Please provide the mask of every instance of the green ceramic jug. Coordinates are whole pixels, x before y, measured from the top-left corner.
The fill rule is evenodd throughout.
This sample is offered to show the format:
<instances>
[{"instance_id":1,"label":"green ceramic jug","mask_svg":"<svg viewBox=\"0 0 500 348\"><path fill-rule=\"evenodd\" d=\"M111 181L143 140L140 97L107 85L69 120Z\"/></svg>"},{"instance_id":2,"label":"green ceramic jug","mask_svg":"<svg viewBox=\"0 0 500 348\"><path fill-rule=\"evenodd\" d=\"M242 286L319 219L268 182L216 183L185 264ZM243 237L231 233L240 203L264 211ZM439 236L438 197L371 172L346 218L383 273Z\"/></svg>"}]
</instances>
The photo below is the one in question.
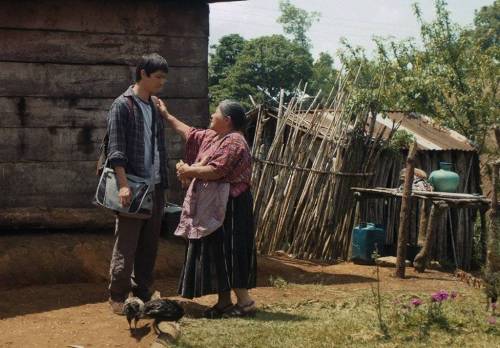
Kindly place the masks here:
<instances>
[{"instance_id":1,"label":"green ceramic jug","mask_svg":"<svg viewBox=\"0 0 500 348\"><path fill-rule=\"evenodd\" d=\"M445 162L440 162L440 169L432 172L429 177L429 183L431 183L436 191L443 192L456 192L459 184L459 175L451 170L453 164Z\"/></svg>"}]
</instances>

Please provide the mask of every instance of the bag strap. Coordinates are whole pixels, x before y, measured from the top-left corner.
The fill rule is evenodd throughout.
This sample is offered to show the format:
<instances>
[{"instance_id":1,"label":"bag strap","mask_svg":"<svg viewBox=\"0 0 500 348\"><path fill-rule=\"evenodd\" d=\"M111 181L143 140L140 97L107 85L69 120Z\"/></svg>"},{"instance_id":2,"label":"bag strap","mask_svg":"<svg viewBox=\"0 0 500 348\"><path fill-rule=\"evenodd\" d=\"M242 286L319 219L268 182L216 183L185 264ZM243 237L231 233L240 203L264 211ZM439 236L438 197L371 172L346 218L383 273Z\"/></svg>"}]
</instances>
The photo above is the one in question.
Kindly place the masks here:
<instances>
[{"instance_id":1,"label":"bag strap","mask_svg":"<svg viewBox=\"0 0 500 348\"><path fill-rule=\"evenodd\" d=\"M153 185L155 172L154 167L155 169L154 163L156 151L155 147L156 141L156 109L155 104L151 98L150 102L152 123L151 128L152 128L151 141L151 154L152 158L151 167L150 180L150 184Z\"/></svg>"}]
</instances>

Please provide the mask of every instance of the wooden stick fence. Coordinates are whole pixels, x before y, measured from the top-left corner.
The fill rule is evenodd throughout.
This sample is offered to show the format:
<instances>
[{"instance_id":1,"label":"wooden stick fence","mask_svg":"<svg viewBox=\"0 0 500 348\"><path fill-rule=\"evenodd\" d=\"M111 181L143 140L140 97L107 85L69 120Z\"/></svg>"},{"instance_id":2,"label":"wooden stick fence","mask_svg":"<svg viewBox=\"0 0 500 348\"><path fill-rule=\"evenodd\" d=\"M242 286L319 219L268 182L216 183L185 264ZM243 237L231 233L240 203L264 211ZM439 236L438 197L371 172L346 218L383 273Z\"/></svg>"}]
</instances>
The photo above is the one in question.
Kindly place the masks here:
<instances>
[{"instance_id":1,"label":"wooden stick fence","mask_svg":"<svg viewBox=\"0 0 500 348\"><path fill-rule=\"evenodd\" d=\"M258 111L252 154L255 160L252 181L253 193L255 198L254 211L257 222L257 245L261 253L270 253L277 250L283 250L300 258L331 261L348 256L355 203L350 187L355 186L365 187L372 175L382 147L384 129L375 135L373 124L367 124L368 120L375 123L375 117L368 118L368 111L352 117L346 107L350 96L346 90L346 81L339 80L327 99L318 104L319 93L306 110L300 98L294 96L286 106L281 95L278 108L260 107ZM386 139L392 136L394 128ZM320 108L320 104L327 107Z\"/></svg>"}]
</instances>

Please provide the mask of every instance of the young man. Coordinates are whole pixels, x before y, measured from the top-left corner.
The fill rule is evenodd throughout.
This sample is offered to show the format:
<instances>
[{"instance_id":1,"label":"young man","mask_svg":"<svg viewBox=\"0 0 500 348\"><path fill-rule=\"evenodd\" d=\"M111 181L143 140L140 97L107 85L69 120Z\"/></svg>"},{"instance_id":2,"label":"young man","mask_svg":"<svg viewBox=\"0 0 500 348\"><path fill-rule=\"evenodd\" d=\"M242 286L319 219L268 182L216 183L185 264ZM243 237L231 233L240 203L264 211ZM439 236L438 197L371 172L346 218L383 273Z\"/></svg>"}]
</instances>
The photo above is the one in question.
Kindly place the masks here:
<instances>
[{"instance_id":1,"label":"young man","mask_svg":"<svg viewBox=\"0 0 500 348\"><path fill-rule=\"evenodd\" d=\"M130 204L132 195L126 179L126 173L149 179L153 174L155 186L153 214L149 220L137 219L116 215L115 242L110 267L109 302L114 313L122 314L123 304L130 292L144 301L148 301L152 294L153 272L158 246L164 203L164 191L167 186L166 144L163 119L159 114L152 97L160 91L165 83L168 70L167 61L158 54L154 53L142 57L136 68L136 82L114 101L108 115L108 133L107 156L109 165L115 170L119 184L119 194L120 202L124 207ZM152 143L153 129L155 129L154 148Z\"/></svg>"}]
</instances>

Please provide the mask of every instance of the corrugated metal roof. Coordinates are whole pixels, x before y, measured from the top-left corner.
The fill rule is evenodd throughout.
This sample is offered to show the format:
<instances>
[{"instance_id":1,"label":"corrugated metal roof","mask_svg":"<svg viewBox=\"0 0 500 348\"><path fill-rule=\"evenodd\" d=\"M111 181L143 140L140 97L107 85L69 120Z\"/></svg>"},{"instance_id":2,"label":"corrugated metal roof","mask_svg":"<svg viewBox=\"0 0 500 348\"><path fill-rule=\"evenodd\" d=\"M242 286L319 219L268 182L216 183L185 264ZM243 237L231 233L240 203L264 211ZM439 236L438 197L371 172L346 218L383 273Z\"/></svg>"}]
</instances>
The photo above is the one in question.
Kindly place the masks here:
<instances>
[{"instance_id":1,"label":"corrugated metal roof","mask_svg":"<svg viewBox=\"0 0 500 348\"><path fill-rule=\"evenodd\" d=\"M419 149L426 150L444 151L448 150L471 151L478 151L467 138L459 133L446 127L438 125L429 117L419 114L407 114L400 112L387 112L385 119L381 114L377 115L375 129L377 135L383 126L389 129L393 128L396 123L401 122L398 130L404 130L412 134L416 138ZM331 111L326 111L323 115L321 122L320 134L326 134L328 127L334 117ZM290 119L289 122L303 123L306 127L310 124L312 117L312 112L308 115L301 115ZM251 117L255 118L257 114L257 109L250 111ZM384 135L388 135L388 130Z\"/></svg>"},{"instance_id":2,"label":"corrugated metal roof","mask_svg":"<svg viewBox=\"0 0 500 348\"><path fill-rule=\"evenodd\" d=\"M399 112L389 112L385 118L379 114L376 119L378 126L392 127L394 123L401 122L398 130L404 130L410 133L416 138L419 148L426 150L449 150L472 151L476 151L476 149L468 139L464 136L455 131L437 124L429 117L422 115L406 114Z\"/></svg>"}]
</instances>

